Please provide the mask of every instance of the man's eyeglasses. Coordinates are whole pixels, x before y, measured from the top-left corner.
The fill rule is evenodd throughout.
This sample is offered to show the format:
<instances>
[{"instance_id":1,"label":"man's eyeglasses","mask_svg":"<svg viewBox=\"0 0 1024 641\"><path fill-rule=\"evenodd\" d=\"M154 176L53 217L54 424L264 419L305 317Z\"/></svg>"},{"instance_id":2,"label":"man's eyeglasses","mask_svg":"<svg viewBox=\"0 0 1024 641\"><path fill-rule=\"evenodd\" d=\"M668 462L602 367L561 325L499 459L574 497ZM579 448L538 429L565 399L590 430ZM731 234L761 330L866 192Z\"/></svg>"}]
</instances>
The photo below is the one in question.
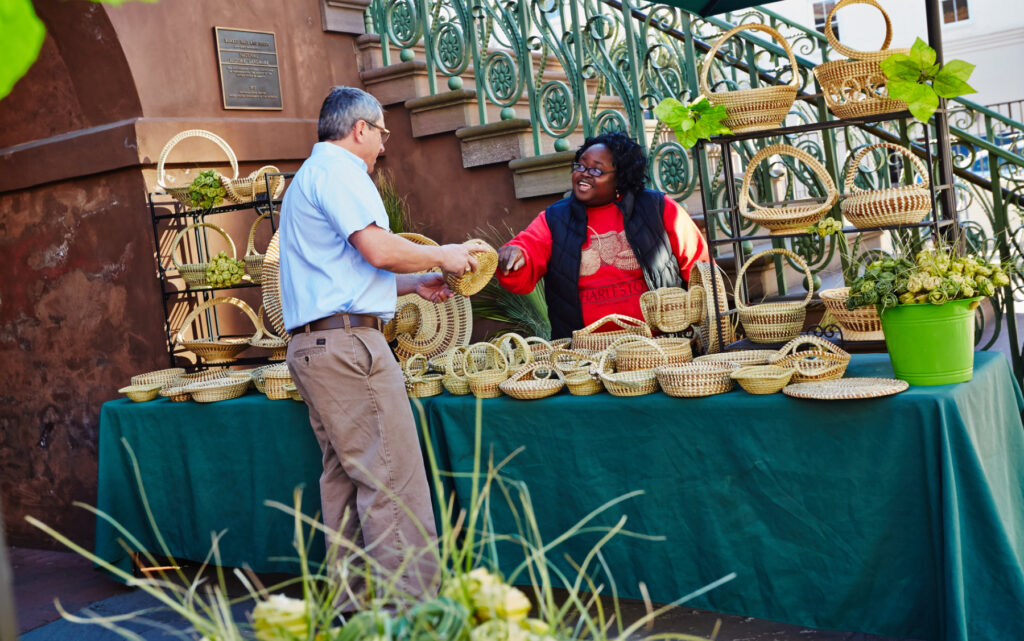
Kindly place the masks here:
<instances>
[{"instance_id":1,"label":"man's eyeglasses","mask_svg":"<svg viewBox=\"0 0 1024 641\"><path fill-rule=\"evenodd\" d=\"M589 168L578 162L572 163L572 172L577 174L581 172L596 178L606 174L614 173L616 170L604 170L594 167Z\"/></svg>"},{"instance_id":2,"label":"man's eyeglasses","mask_svg":"<svg viewBox=\"0 0 1024 641\"><path fill-rule=\"evenodd\" d=\"M385 144L389 137L391 133L389 130L384 127L375 124L367 120L364 120L367 124L375 129L379 130L381 139L381 145Z\"/></svg>"}]
</instances>

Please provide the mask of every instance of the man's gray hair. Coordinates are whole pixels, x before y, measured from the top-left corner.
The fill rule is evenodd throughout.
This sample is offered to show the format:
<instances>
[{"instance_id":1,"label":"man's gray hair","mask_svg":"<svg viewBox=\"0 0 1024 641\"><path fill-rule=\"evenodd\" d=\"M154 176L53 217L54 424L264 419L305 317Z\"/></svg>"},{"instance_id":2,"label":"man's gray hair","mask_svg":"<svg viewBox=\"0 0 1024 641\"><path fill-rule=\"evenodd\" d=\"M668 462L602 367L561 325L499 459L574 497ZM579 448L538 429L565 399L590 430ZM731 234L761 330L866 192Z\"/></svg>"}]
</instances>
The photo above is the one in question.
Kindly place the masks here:
<instances>
[{"instance_id":1,"label":"man's gray hair","mask_svg":"<svg viewBox=\"0 0 1024 641\"><path fill-rule=\"evenodd\" d=\"M373 125L383 116L383 110L378 100L371 95L355 87L341 86L335 86L324 100L320 111L318 125L318 139L322 142L342 139L349 135L358 120L365 120Z\"/></svg>"}]
</instances>

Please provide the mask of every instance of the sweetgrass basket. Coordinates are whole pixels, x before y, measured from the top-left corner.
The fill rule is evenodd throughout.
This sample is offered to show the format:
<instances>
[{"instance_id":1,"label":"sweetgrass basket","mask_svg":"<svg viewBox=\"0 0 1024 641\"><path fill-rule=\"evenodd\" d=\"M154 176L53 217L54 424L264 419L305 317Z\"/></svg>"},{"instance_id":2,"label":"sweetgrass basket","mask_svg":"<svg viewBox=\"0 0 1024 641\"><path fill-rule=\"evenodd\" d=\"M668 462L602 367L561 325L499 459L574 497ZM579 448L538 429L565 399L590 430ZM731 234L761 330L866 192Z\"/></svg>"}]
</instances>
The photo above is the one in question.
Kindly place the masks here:
<instances>
[{"instance_id":1,"label":"sweetgrass basket","mask_svg":"<svg viewBox=\"0 0 1024 641\"><path fill-rule=\"evenodd\" d=\"M260 168L243 178L228 179L222 176L221 181L225 189L227 198L236 203L246 203L255 200L259 195L267 193L267 182L270 182L270 198L275 199L279 198L284 189L284 176L278 175L268 177L264 174L277 174L281 172L276 166L268 165Z\"/></svg>"},{"instance_id":2,"label":"sweetgrass basket","mask_svg":"<svg viewBox=\"0 0 1024 641\"><path fill-rule=\"evenodd\" d=\"M729 362L693 362L677 365L662 366L655 369L655 374L662 389L668 396L684 398L703 397L728 392L733 388L733 382L729 375L737 367Z\"/></svg>"},{"instance_id":3,"label":"sweetgrass basket","mask_svg":"<svg viewBox=\"0 0 1024 641\"><path fill-rule=\"evenodd\" d=\"M739 318L748 338L754 343L777 343L789 340L802 331L806 315L806 308L813 295L813 276L806 262L792 251L780 248L771 248L753 255L742 266L737 276L734 295ZM807 293L803 301L765 303L749 306L742 301L741 290L744 272L758 259L768 255L782 255L794 261L803 268L808 286Z\"/></svg>"},{"instance_id":4,"label":"sweetgrass basket","mask_svg":"<svg viewBox=\"0 0 1024 641\"><path fill-rule=\"evenodd\" d=\"M268 357L270 361L282 361L286 359L288 342L291 335L285 334L286 338L278 337L268 330L262 320L264 313L264 306L261 305L256 315L259 322L257 328L257 332L253 337L249 339L249 344L258 348L269 350L270 353Z\"/></svg>"},{"instance_id":5,"label":"sweetgrass basket","mask_svg":"<svg viewBox=\"0 0 1024 641\"><path fill-rule=\"evenodd\" d=\"M626 397L650 394L658 391L658 383L653 369L607 372L606 367L610 358L616 358L618 349L628 343L640 341L654 348L659 357L658 367L667 363L667 356L660 346L649 338L633 335L621 337L612 343L603 353L596 369L592 371L592 375L599 377L608 391L613 395Z\"/></svg>"},{"instance_id":6,"label":"sweetgrass basket","mask_svg":"<svg viewBox=\"0 0 1024 641\"><path fill-rule=\"evenodd\" d=\"M615 350L614 363L615 369L620 372L640 370L650 370L662 365L673 365L688 362L693 359L690 338L657 337L652 342L636 341L622 344Z\"/></svg>"},{"instance_id":7,"label":"sweetgrass basket","mask_svg":"<svg viewBox=\"0 0 1024 641\"><path fill-rule=\"evenodd\" d=\"M549 397L557 393L564 387L565 383L562 373L549 362L532 362L518 369L507 379L499 384L499 389L508 396L521 400L531 400Z\"/></svg>"},{"instance_id":8,"label":"sweetgrass basket","mask_svg":"<svg viewBox=\"0 0 1024 641\"><path fill-rule=\"evenodd\" d=\"M160 391L160 395L167 398L173 402L181 402L189 400L191 396L185 389L188 385L199 382L221 378L225 378L228 374L226 370L201 370L196 372L187 374L183 374L165 384Z\"/></svg>"},{"instance_id":9,"label":"sweetgrass basket","mask_svg":"<svg viewBox=\"0 0 1024 641\"><path fill-rule=\"evenodd\" d=\"M259 368L259 376L262 381L263 388L261 391L271 400L282 400L288 398L288 393L284 386L293 382L287 364L283 363L277 363ZM256 376L254 373L254 380Z\"/></svg>"},{"instance_id":10,"label":"sweetgrass basket","mask_svg":"<svg viewBox=\"0 0 1024 641\"><path fill-rule=\"evenodd\" d=\"M551 353L555 348L552 343L540 337L534 336L529 336L525 340L530 349L532 357L530 361L549 361Z\"/></svg>"},{"instance_id":11,"label":"sweetgrass basket","mask_svg":"<svg viewBox=\"0 0 1024 641\"><path fill-rule=\"evenodd\" d=\"M671 333L683 331L692 325L703 323L704 316L704 289L698 285L693 285L689 290L673 287L659 288L642 293L640 299L641 312L650 327L661 332Z\"/></svg>"},{"instance_id":12,"label":"sweetgrass basket","mask_svg":"<svg viewBox=\"0 0 1024 641\"><path fill-rule=\"evenodd\" d=\"M269 211L259 215L250 228L246 246L246 252L243 258L245 266L245 272L254 284L262 284L262 275L263 263L265 255L256 251L255 244L255 237L256 231L260 223L272 215L277 215L277 211Z\"/></svg>"},{"instance_id":13,"label":"sweetgrass basket","mask_svg":"<svg viewBox=\"0 0 1024 641\"><path fill-rule=\"evenodd\" d=\"M784 346L772 360L771 364L795 370L790 383L796 383L833 380L843 377L850 360L850 354L832 343L819 337L807 335L795 338ZM800 348L808 345L812 346L810 350L800 351Z\"/></svg>"},{"instance_id":14,"label":"sweetgrass basket","mask_svg":"<svg viewBox=\"0 0 1024 641\"><path fill-rule=\"evenodd\" d=\"M581 396L596 394L604 390L604 386L600 378L591 375L591 370L597 367L598 363L594 361L592 355L557 347L552 353L550 359L551 364L562 373L567 388L572 395ZM606 363L605 367L608 372L613 371L610 363Z\"/></svg>"},{"instance_id":15,"label":"sweetgrass basket","mask_svg":"<svg viewBox=\"0 0 1024 641\"><path fill-rule=\"evenodd\" d=\"M590 350L594 352L602 352L618 339L627 336L635 335L650 338L652 334L650 327L644 322L626 315L612 314L602 318L579 330L573 331L571 344L574 350ZM619 328L610 331L596 332L608 324Z\"/></svg>"},{"instance_id":16,"label":"sweetgrass basket","mask_svg":"<svg viewBox=\"0 0 1024 641\"><path fill-rule=\"evenodd\" d=\"M741 215L762 227L769 230L771 235L801 233L806 232L806 227L819 221L835 204L839 198L839 193L829 173L816 159L806 152L793 146L785 144L774 144L761 149L750 160L745 171L738 201L738 209ZM801 204L792 204L777 208L765 207L754 201L750 196L751 184L759 164L774 155L787 156L794 158L804 163L820 181L826 191L826 199L823 203Z\"/></svg>"},{"instance_id":17,"label":"sweetgrass basket","mask_svg":"<svg viewBox=\"0 0 1024 641\"><path fill-rule=\"evenodd\" d=\"M841 204L841 209L846 219L857 228L865 228L912 224L919 223L931 210L932 206L927 169L911 150L899 145L882 142L863 147L853 157L849 164L844 186L846 192ZM899 154L908 159L921 178L921 182L873 190L864 190L854 185L860 163L868 153L876 149L886 149Z\"/></svg>"},{"instance_id":18,"label":"sweetgrass basket","mask_svg":"<svg viewBox=\"0 0 1024 641\"><path fill-rule=\"evenodd\" d=\"M725 106L728 116L721 122L734 133L738 133L775 128L784 121L794 102L799 85L799 75L795 70L799 69L796 58L785 38L776 29L764 24L753 23L739 25L725 32L712 46L706 55L699 77L700 91L713 106ZM718 51L727 40L739 32L752 30L763 31L779 42L789 58L790 69L794 70L792 81L786 85L770 86L712 93L708 80L709 73Z\"/></svg>"},{"instance_id":19,"label":"sweetgrass basket","mask_svg":"<svg viewBox=\"0 0 1024 641\"><path fill-rule=\"evenodd\" d=\"M464 371L471 393L478 398L495 398L502 394L499 384L508 378L509 372L508 362L505 355L496 345L486 342L481 342L469 346L465 353Z\"/></svg>"},{"instance_id":20,"label":"sweetgrass basket","mask_svg":"<svg viewBox=\"0 0 1024 641\"><path fill-rule=\"evenodd\" d=\"M304 402L304 400L294 383L286 383L283 388L292 400L300 402Z\"/></svg>"},{"instance_id":21,"label":"sweetgrass basket","mask_svg":"<svg viewBox=\"0 0 1024 641\"><path fill-rule=\"evenodd\" d=\"M737 366L758 365L767 364L779 353L775 350L755 349L753 350L740 350L716 353L699 356L694 359L695 362L722 363L731 363Z\"/></svg>"},{"instance_id":22,"label":"sweetgrass basket","mask_svg":"<svg viewBox=\"0 0 1024 641\"><path fill-rule=\"evenodd\" d=\"M173 240L170 249L170 253L174 266L179 272L187 287L193 289L202 289L211 287L207 281L206 272L209 262L187 263L180 263L176 256L176 251L186 233L196 228L203 227L214 230L226 240L230 248L230 254L231 258L236 258L236 248L233 241L224 229L212 223L198 222L189 225L180 230Z\"/></svg>"},{"instance_id":23,"label":"sweetgrass basket","mask_svg":"<svg viewBox=\"0 0 1024 641\"><path fill-rule=\"evenodd\" d=\"M842 287L823 290L818 293L826 308L842 329L844 340L864 341L879 340L884 340L880 318L874 305L861 306L851 310L847 308L850 287Z\"/></svg>"},{"instance_id":24,"label":"sweetgrass basket","mask_svg":"<svg viewBox=\"0 0 1024 641\"><path fill-rule=\"evenodd\" d=\"M185 374L185 369L176 367L158 370L132 376L130 380L131 385L141 385L160 384L161 386L174 380Z\"/></svg>"},{"instance_id":25,"label":"sweetgrass basket","mask_svg":"<svg viewBox=\"0 0 1024 641\"><path fill-rule=\"evenodd\" d=\"M175 338L175 343L192 352L209 364L218 364L234 362L239 354L250 346L250 340L257 337L259 333L260 322L255 313L244 301L233 297L217 297L204 302L189 313L183 322ZM210 337L186 340L184 336L185 331L200 314L218 305L230 304L240 309L252 322L257 331L251 338L220 338L215 334Z\"/></svg>"},{"instance_id":26,"label":"sweetgrass basket","mask_svg":"<svg viewBox=\"0 0 1024 641\"><path fill-rule=\"evenodd\" d=\"M445 273L445 280L452 291L467 297L475 294L482 290L494 275L498 262L497 251L485 241L478 239L472 239L464 243L478 263L477 268L463 274L457 274Z\"/></svg>"},{"instance_id":27,"label":"sweetgrass basket","mask_svg":"<svg viewBox=\"0 0 1024 641\"><path fill-rule=\"evenodd\" d=\"M470 393L470 389L468 380L465 375L465 354L468 348L467 346L457 346L444 354L443 362L444 368L442 383L445 389L452 395L466 395Z\"/></svg>"},{"instance_id":28,"label":"sweetgrass basket","mask_svg":"<svg viewBox=\"0 0 1024 641\"><path fill-rule=\"evenodd\" d=\"M443 375L427 373L428 367L427 358L422 354L416 354L407 360L403 366L407 395L412 398L421 398L435 396L441 394L443 387L442 383Z\"/></svg>"},{"instance_id":29,"label":"sweetgrass basket","mask_svg":"<svg viewBox=\"0 0 1024 641\"><path fill-rule=\"evenodd\" d=\"M758 395L771 394L781 391L789 382L795 372L793 368L786 368L773 365L757 365L739 368L731 373L731 378L739 383L741 387L749 393Z\"/></svg>"},{"instance_id":30,"label":"sweetgrass basket","mask_svg":"<svg viewBox=\"0 0 1024 641\"><path fill-rule=\"evenodd\" d=\"M177 134L168 141L159 156L157 166L157 185L173 198L188 208L196 208L198 204L193 202L189 192L190 184L182 186L174 186L168 183L165 167L165 163L172 149L183 140L194 137L203 138L215 143L226 154L234 175L229 179L219 174L222 184L238 178L238 164L236 155L228 144L220 137L209 131L197 129L183 131Z\"/></svg>"},{"instance_id":31,"label":"sweetgrass basket","mask_svg":"<svg viewBox=\"0 0 1024 641\"><path fill-rule=\"evenodd\" d=\"M815 67L813 72L822 90L827 106L833 114L840 118L856 118L905 110L909 107L906 102L888 97L887 79L879 63L893 53L909 53L908 49L887 49L892 39L892 24L887 13L875 0L840 0L830 11L825 24L825 36L832 49L850 59L829 61ZM840 9L853 4L865 4L876 8L882 15L885 25L885 36L880 51L856 51L839 42L832 27L836 12Z\"/></svg>"},{"instance_id":32,"label":"sweetgrass basket","mask_svg":"<svg viewBox=\"0 0 1024 641\"><path fill-rule=\"evenodd\" d=\"M119 389L118 392L125 395L134 402L146 402L155 399L159 393L163 385L160 383L149 383L147 384L133 384Z\"/></svg>"},{"instance_id":33,"label":"sweetgrass basket","mask_svg":"<svg viewBox=\"0 0 1024 641\"><path fill-rule=\"evenodd\" d=\"M500 349L506 358L508 365L510 371L516 371L521 367L532 362L533 358L533 351L530 345L525 338L514 332L508 332L494 338L490 341Z\"/></svg>"},{"instance_id":34,"label":"sweetgrass basket","mask_svg":"<svg viewBox=\"0 0 1024 641\"><path fill-rule=\"evenodd\" d=\"M191 395L192 400L202 403L216 402L240 397L245 394L250 382L249 377L237 376L225 376L221 378L193 383L183 388L183 391Z\"/></svg>"}]
</instances>

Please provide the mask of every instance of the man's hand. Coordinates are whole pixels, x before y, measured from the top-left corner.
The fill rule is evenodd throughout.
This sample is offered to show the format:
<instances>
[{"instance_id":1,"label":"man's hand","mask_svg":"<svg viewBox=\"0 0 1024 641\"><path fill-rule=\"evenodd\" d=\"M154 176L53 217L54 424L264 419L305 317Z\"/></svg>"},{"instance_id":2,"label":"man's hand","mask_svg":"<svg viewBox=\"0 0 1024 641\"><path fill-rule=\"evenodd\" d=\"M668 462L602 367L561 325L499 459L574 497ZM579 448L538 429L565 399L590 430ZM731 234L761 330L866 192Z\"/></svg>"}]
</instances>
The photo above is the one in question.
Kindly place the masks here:
<instances>
[{"instance_id":1,"label":"man's hand","mask_svg":"<svg viewBox=\"0 0 1024 641\"><path fill-rule=\"evenodd\" d=\"M498 264L505 274L521 269L525 264L525 257L521 248L515 245L505 245L500 248L498 252Z\"/></svg>"},{"instance_id":2,"label":"man's hand","mask_svg":"<svg viewBox=\"0 0 1024 641\"><path fill-rule=\"evenodd\" d=\"M448 244L440 247L441 253L441 260L439 266L446 272L456 275L461 275L477 269L477 259L471 255L468 247L463 244Z\"/></svg>"},{"instance_id":3,"label":"man's hand","mask_svg":"<svg viewBox=\"0 0 1024 641\"><path fill-rule=\"evenodd\" d=\"M435 272L431 272L417 276L420 280L415 289L415 293L427 300L436 303L442 303L449 299L453 294L447 285L442 274Z\"/></svg>"}]
</instances>

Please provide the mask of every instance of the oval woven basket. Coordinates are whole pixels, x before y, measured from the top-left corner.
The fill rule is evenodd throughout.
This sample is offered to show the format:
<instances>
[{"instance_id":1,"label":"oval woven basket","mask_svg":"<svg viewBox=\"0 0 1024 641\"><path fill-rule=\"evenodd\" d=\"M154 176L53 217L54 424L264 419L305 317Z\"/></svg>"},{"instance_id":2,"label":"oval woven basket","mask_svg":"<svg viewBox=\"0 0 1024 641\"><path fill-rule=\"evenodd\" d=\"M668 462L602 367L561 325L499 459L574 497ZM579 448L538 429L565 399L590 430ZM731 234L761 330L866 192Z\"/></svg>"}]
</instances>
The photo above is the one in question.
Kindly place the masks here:
<instances>
[{"instance_id":1,"label":"oval woven basket","mask_svg":"<svg viewBox=\"0 0 1024 641\"><path fill-rule=\"evenodd\" d=\"M416 354L405 362L403 366L407 395L411 398L421 398L439 395L443 390L442 380L443 374L428 373L428 365L427 358L421 354Z\"/></svg>"},{"instance_id":2,"label":"oval woven basket","mask_svg":"<svg viewBox=\"0 0 1024 641\"><path fill-rule=\"evenodd\" d=\"M156 399L163 385L162 383L149 383L147 384L133 384L119 389L118 393L125 395L134 402L145 402Z\"/></svg>"},{"instance_id":3,"label":"oval woven basket","mask_svg":"<svg viewBox=\"0 0 1024 641\"><path fill-rule=\"evenodd\" d=\"M618 338L604 352L595 370L590 373L600 378L606 388L612 395L627 397L644 395L653 393L658 390L658 383L653 369L608 372L606 368L609 360L617 357L617 350L628 343L641 342L653 348L658 356L656 367L667 363L667 357L663 349L650 338L634 335L629 335Z\"/></svg>"},{"instance_id":4,"label":"oval woven basket","mask_svg":"<svg viewBox=\"0 0 1024 641\"><path fill-rule=\"evenodd\" d=\"M784 121L794 102L799 86L798 64L795 56L785 38L776 29L764 24L753 23L738 25L724 33L712 46L706 55L699 77L700 88L701 92L713 106L725 106L728 116L721 122L734 133L739 133L769 129L777 127ZM792 81L788 85L770 86L713 93L708 83L708 78L712 64L719 49L727 40L737 33L750 30L763 31L779 42L787 55L793 75Z\"/></svg>"},{"instance_id":5,"label":"oval woven basket","mask_svg":"<svg viewBox=\"0 0 1024 641\"><path fill-rule=\"evenodd\" d=\"M857 228L866 228L913 224L919 223L932 210L932 204L927 171L923 163L907 148L891 143L880 142L863 147L853 157L849 165L844 186L846 192L841 203L841 210L848 221ZM857 187L855 183L860 163L866 154L876 149L886 149L900 154L909 161L921 178L921 182L910 185L903 185L867 191Z\"/></svg>"},{"instance_id":6,"label":"oval woven basket","mask_svg":"<svg viewBox=\"0 0 1024 641\"><path fill-rule=\"evenodd\" d=\"M742 366L768 364L779 353L775 350L757 349L750 350L740 350L724 352L699 356L694 359L695 362L726 363L731 363L737 366Z\"/></svg>"},{"instance_id":7,"label":"oval woven basket","mask_svg":"<svg viewBox=\"0 0 1024 641\"><path fill-rule=\"evenodd\" d=\"M233 241L224 229L214 224L205 222L197 222L189 225L180 230L173 240L170 249L171 260L189 289L210 289L206 275L206 270L209 264L208 262L189 263L180 263L175 255L176 251L184 236L188 231L200 227L210 228L222 236L227 242L230 248L230 258L236 258L236 248Z\"/></svg>"},{"instance_id":8,"label":"oval woven basket","mask_svg":"<svg viewBox=\"0 0 1024 641\"><path fill-rule=\"evenodd\" d=\"M567 387L572 395L581 396L596 394L604 390L604 386L600 378L591 375L591 370L598 366L590 354L585 354L575 351L557 347L551 354L551 364L562 373ZM607 371L612 372L611 365L606 365Z\"/></svg>"},{"instance_id":9,"label":"oval woven basket","mask_svg":"<svg viewBox=\"0 0 1024 641\"><path fill-rule=\"evenodd\" d=\"M548 397L558 393L565 385L564 376L549 362L533 362L521 367L499 385L500 390L508 396L521 400L533 400Z\"/></svg>"},{"instance_id":10,"label":"oval woven basket","mask_svg":"<svg viewBox=\"0 0 1024 641\"><path fill-rule=\"evenodd\" d=\"M776 393L782 390L789 382L796 370L789 368L785 368L774 365L757 365L739 368L731 373L731 378L739 383L741 387L749 393L759 395Z\"/></svg>"},{"instance_id":11,"label":"oval woven basket","mask_svg":"<svg viewBox=\"0 0 1024 641\"><path fill-rule=\"evenodd\" d=\"M655 369L655 374L662 389L668 396L684 398L704 397L727 392L733 388L733 381L730 377L731 372L737 368L732 363L724 362L693 362L678 365L664 366Z\"/></svg>"},{"instance_id":12,"label":"oval woven basket","mask_svg":"<svg viewBox=\"0 0 1024 641\"><path fill-rule=\"evenodd\" d=\"M231 179L218 174L223 185L226 180L238 179L238 164L236 155L226 141L212 132L197 129L183 131L175 135L168 141L158 157L157 170L157 185L185 207L191 209L199 206L199 203L193 203L189 190L191 183L183 186L174 186L168 183L165 168L165 163L172 149L183 140L193 137L203 138L215 143L226 155L233 171Z\"/></svg>"},{"instance_id":13,"label":"oval woven basket","mask_svg":"<svg viewBox=\"0 0 1024 641\"><path fill-rule=\"evenodd\" d=\"M158 383L162 385L166 384L176 379L185 374L185 369L177 367L158 370L132 376L130 380L131 385L145 385Z\"/></svg>"},{"instance_id":14,"label":"oval woven basket","mask_svg":"<svg viewBox=\"0 0 1024 641\"><path fill-rule=\"evenodd\" d=\"M258 368L259 372L258 376L262 379L263 389L260 390L271 400L282 400L288 398L288 393L284 385L293 383L288 366L284 363L278 363Z\"/></svg>"},{"instance_id":15,"label":"oval woven basket","mask_svg":"<svg viewBox=\"0 0 1024 641\"><path fill-rule=\"evenodd\" d=\"M614 363L615 369L620 372L642 370L651 370L661 365L670 365L681 364L693 360L690 338L680 338L660 337L653 339L653 344L641 341L629 342L621 345L615 350Z\"/></svg>"},{"instance_id":16,"label":"oval woven basket","mask_svg":"<svg viewBox=\"0 0 1024 641\"><path fill-rule=\"evenodd\" d=\"M254 201L259 196L267 193L267 184L269 180L271 199L278 199L284 189L284 176L274 175L267 178L265 174L278 174L282 172L275 166L270 165L259 168L243 178L228 179L222 176L221 181L225 189L227 198L236 203L246 203Z\"/></svg>"},{"instance_id":17,"label":"oval woven basket","mask_svg":"<svg viewBox=\"0 0 1024 641\"><path fill-rule=\"evenodd\" d=\"M503 352L494 343L482 342L469 346L465 353L465 360L464 371L471 393L478 398L495 398L502 394L498 385L509 377L509 369L507 360Z\"/></svg>"},{"instance_id":18,"label":"oval woven basket","mask_svg":"<svg viewBox=\"0 0 1024 641\"><path fill-rule=\"evenodd\" d=\"M704 317L704 289L697 285L692 285L689 291L674 287L659 288L645 292L640 297L641 312L650 327L661 332L671 333L684 331L692 325L703 323Z\"/></svg>"},{"instance_id":19,"label":"oval woven basket","mask_svg":"<svg viewBox=\"0 0 1024 641\"><path fill-rule=\"evenodd\" d=\"M887 12L874 0L840 0L830 11L825 23L825 36L832 49L850 59L824 62L814 68L814 74L822 90L827 106L833 114L840 118L855 118L906 110L908 106L905 101L888 98L887 79L879 63L893 53L909 53L908 49L888 49L892 39L892 24ZM882 15L885 25L885 36L880 51L856 51L840 43L832 27L836 12L840 9L854 4L864 4L876 8Z\"/></svg>"},{"instance_id":20,"label":"oval woven basket","mask_svg":"<svg viewBox=\"0 0 1024 641\"><path fill-rule=\"evenodd\" d=\"M741 215L748 219L769 230L771 235L805 233L807 227L817 222L838 202L839 194L834 182L828 172L816 159L806 152L793 146L785 144L775 144L763 148L752 157L746 168L738 201L738 208ZM773 155L789 156L803 162L821 182L826 192L826 199L823 203L803 204L793 204L778 208L764 207L753 200L750 196L751 182L759 164Z\"/></svg>"},{"instance_id":21,"label":"oval woven basket","mask_svg":"<svg viewBox=\"0 0 1024 641\"><path fill-rule=\"evenodd\" d=\"M819 291L819 295L827 310L841 327L844 340L865 341L871 341L884 340L880 318L874 305L863 306L851 310L847 308L847 300L849 296L850 287L843 287Z\"/></svg>"},{"instance_id":22,"label":"oval woven basket","mask_svg":"<svg viewBox=\"0 0 1024 641\"><path fill-rule=\"evenodd\" d=\"M218 364L234 362L239 354L250 346L250 340L257 337L259 333L260 322L255 313L244 301L233 297L217 297L209 300L196 307L185 319L175 337L175 343L181 345L195 354L209 364ZM201 313L218 305L229 304L240 309L252 322L257 331L251 338L220 338L215 334L211 337L188 340L184 339L184 332Z\"/></svg>"},{"instance_id":23,"label":"oval woven basket","mask_svg":"<svg viewBox=\"0 0 1024 641\"><path fill-rule=\"evenodd\" d=\"M202 403L216 402L240 397L245 394L250 382L249 377L233 376L226 376L221 378L193 383L183 388L183 391L191 395L192 400Z\"/></svg>"},{"instance_id":24,"label":"oval woven basket","mask_svg":"<svg viewBox=\"0 0 1024 641\"><path fill-rule=\"evenodd\" d=\"M800 336L787 343L772 360L771 364L795 370L791 383L833 380L843 377L850 360L850 354L827 340L814 336ZM810 345L813 349L802 351L798 350L805 345Z\"/></svg>"},{"instance_id":25,"label":"oval woven basket","mask_svg":"<svg viewBox=\"0 0 1024 641\"><path fill-rule=\"evenodd\" d=\"M634 335L651 338L652 334L649 326L644 322L626 315L612 314L602 318L579 330L573 331L571 345L575 350L590 350L596 352L602 352L618 339L627 336ZM600 332L596 331L608 324L619 327L615 330Z\"/></svg>"},{"instance_id":26,"label":"oval woven basket","mask_svg":"<svg viewBox=\"0 0 1024 641\"><path fill-rule=\"evenodd\" d=\"M273 215L278 215L277 211L269 211L259 215L250 228L246 246L246 252L243 258L245 266L245 271L253 283L258 284L262 283L262 274L264 254L258 253L255 248L255 236L259 223Z\"/></svg>"},{"instance_id":27,"label":"oval woven basket","mask_svg":"<svg viewBox=\"0 0 1024 641\"><path fill-rule=\"evenodd\" d=\"M497 250L484 241L477 238L464 242L470 253L477 261L477 268L463 274L445 274L445 279L450 289L454 292L468 297L474 295L484 288L494 275L497 268L498 260Z\"/></svg>"},{"instance_id":28,"label":"oval woven basket","mask_svg":"<svg viewBox=\"0 0 1024 641\"><path fill-rule=\"evenodd\" d=\"M734 293L739 319L749 339L756 343L777 343L789 340L802 331L806 315L806 307L813 295L813 276L806 262L792 251L780 248L771 248L753 255L743 265L738 273ZM769 255L780 255L788 257L803 268L808 285L808 291L803 301L765 303L749 306L744 303L741 294L744 273L757 259Z\"/></svg>"}]
</instances>

